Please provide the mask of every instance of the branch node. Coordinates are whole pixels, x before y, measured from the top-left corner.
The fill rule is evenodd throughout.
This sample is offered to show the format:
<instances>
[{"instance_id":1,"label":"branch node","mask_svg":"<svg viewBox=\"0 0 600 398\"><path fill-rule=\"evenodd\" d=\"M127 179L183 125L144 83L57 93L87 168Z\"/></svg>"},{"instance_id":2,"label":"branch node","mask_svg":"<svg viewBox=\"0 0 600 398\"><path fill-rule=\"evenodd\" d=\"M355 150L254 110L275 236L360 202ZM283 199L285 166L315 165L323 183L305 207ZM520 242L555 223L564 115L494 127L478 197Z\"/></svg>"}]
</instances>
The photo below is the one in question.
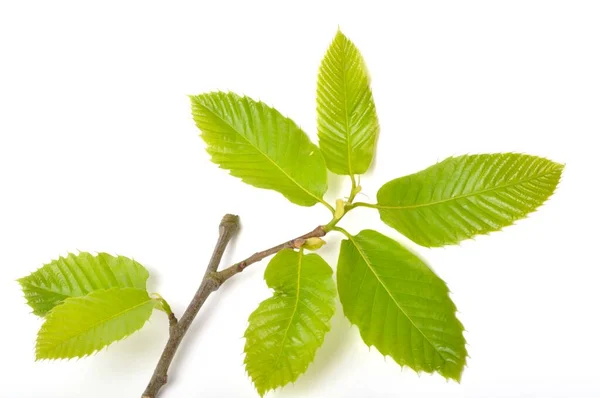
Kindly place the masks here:
<instances>
[{"instance_id":1,"label":"branch node","mask_svg":"<svg viewBox=\"0 0 600 398\"><path fill-rule=\"evenodd\" d=\"M222 280L216 272L214 272L207 276L204 281L206 291L213 292L219 289L223 281Z\"/></svg>"},{"instance_id":2,"label":"branch node","mask_svg":"<svg viewBox=\"0 0 600 398\"><path fill-rule=\"evenodd\" d=\"M322 225L318 225L320 226L316 227L312 234L312 236L318 237L322 237L326 235L328 231L327 230L326 226Z\"/></svg>"},{"instance_id":3,"label":"branch node","mask_svg":"<svg viewBox=\"0 0 600 398\"><path fill-rule=\"evenodd\" d=\"M171 334L178 322L178 320L174 313L172 312L168 314L169 328Z\"/></svg>"},{"instance_id":4,"label":"branch node","mask_svg":"<svg viewBox=\"0 0 600 398\"><path fill-rule=\"evenodd\" d=\"M292 241L292 247L296 249L300 249L304 244L306 241L306 239L302 238L297 238Z\"/></svg>"},{"instance_id":5,"label":"branch node","mask_svg":"<svg viewBox=\"0 0 600 398\"><path fill-rule=\"evenodd\" d=\"M239 216L231 214L226 214L222 219L219 226L219 227L222 233L223 230L228 230L230 234L234 234L238 231L240 224L239 220Z\"/></svg>"}]
</instances>

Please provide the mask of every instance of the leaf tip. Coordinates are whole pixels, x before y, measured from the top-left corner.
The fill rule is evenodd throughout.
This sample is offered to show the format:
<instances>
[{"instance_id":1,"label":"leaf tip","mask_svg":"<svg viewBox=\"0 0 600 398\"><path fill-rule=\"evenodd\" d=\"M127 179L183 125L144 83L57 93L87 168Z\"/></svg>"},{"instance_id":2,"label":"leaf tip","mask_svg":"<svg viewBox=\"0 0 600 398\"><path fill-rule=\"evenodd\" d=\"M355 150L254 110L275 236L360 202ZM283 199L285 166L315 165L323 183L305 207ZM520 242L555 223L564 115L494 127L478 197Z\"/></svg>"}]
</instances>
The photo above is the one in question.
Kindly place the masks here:
<instances>
[{"instance_id":1,"label":"leaf tip","mask_svg":"<svg viewBox=\"0 0 600 398\"><path fill-rule=\"evenodd\" d=\"M348 37L343 33L339 25L338 26L338 30L337 28L336 34L334 38L334 42L337 41L349 41Z\"/></svg>"},{"instance_id":2,"label":"leaf tip","mask_svg":"<svg viewBox=\"0 0 600 398\"><path fill-rule=\"evenodd\" d=\"M22 277L15 280L14 281L20 285L22 289L24 289L26 284L27 277Z\"/></svg>"},{"instance_id":3,"label":"leaf tip","mask_svg":"<svg viewBox=\"0 0 600 398\"><path fill-rule=\"evenodd\" d=\"M263 382L262 382L258 379L253 378L251 374L249 373L248 372L249 377L250 377L255 388L257 392L260 396L261 398L265 395L268 390L268 389Z\"/></svg>"},{"instance_id":4,"label":"leaf tip","mask_svg":"<svg viewBox=\"0 0 600 398\"><path fill-rule=\"evenodd\" d=\"M461 383L462 375L462 369L461 372L456 375L452 375L448 377L446 377L446 380L447 382L451 380L452 381L457 382L455 383L459 384Z\"/></svg>"}]
</instances>

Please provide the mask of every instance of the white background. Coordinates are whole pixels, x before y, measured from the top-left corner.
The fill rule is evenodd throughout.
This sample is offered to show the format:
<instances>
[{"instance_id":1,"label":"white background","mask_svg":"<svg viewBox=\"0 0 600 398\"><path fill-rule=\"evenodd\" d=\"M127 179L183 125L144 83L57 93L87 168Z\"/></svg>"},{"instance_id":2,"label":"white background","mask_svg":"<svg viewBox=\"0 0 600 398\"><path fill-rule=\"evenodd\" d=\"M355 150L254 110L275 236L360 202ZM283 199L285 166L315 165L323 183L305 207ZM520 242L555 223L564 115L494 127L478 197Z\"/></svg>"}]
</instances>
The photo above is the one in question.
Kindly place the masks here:
<instances>
[{"instance_id":1,"label":"white background","mask_svg":"<svg viewBox=\"0 0 600 398\"><path fill-rule=\"evenodd\" d=\"M0 6L0 207L1 397L139 397L168 336L165 315L156 312L144 330L91 358L77 361L34 362L34 343L41 320L30 314L15 279L70 251L105 251L134 257L151 269L150 289L162 293L180 315L196 289L215 241L218 222L226 211L240 214L244 229L225 259L227 264L307 231L330 218L323 207L305 208L292 205L279 194L247 186L210 163L191 117L187 95L214 90L232 90L266 101L294 119L315 139L315 82L318 65L338 26L359 46L369 65L381 128L375 168L362 179L366 201L373 201L379 185L391 179L420 169L453 154L510 151L542 155L568 165L556 195L536 213L507 230L444 249L416 249L449 284L466 330L470 358L461 384L404 369L365 346L338 308L331 331L308 372L293 385L268 395L272 397L600 397L599 280L598 240L600 93L600 3L592 1L410 2L265 3L254 0L237 4L224 1L183 3L173 2L2 2ZM164 397L257 397L243 367L243 334L249 313L270 293L262 280L264 261L249 268L209 299L177 356ZM341 223L352 232L374 227L414 247L397 233L381 223L375 211L361 208ZM346 195L347 182L332 177L327 200ZM322 254L334 266L340 237L332 234Z\"/></svg>"}]
</instances>

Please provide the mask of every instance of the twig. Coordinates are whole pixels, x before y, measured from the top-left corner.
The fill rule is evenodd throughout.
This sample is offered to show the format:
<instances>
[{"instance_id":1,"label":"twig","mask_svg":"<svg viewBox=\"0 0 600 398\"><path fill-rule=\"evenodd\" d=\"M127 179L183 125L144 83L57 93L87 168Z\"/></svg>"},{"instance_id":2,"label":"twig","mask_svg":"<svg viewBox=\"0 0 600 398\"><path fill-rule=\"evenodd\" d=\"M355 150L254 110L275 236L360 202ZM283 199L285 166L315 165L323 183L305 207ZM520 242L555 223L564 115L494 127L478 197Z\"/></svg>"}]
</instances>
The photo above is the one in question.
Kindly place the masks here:
<instances>
[{"instance_id":1,"label":"twig","mask_svg":"<svg viewBox=\"0 0 600 398\"><path fill-rule=\"evenodd\" d=\"M213 273L217 271L219 265L224 251L227 245L237 232L239 228L239 217L231 214L226 214L222 219L219 226L219 238L212 256L208 264L204 279L207 279Z\"/></svg>"},{"instance_id":2,"label":"twig","mask_svg":"<svg viewBox=\"0 0 600 398\"><path fill-rule=\"evenodd\" d=\"M321 237L325 236L327 232L323 226L318 226L314 230L295 239L283 243L263 251L255 253L246 259L231 266L217 273L218 278L223 282L224 282L236 274L241 272L250 265L282 250L288 248L298 248L302 246L306 239L313 237Z\"/></svg>"},{"instance_id":3,"label":"twig","mask_svg":"<svg viewBox=\"0 0 600 398\"><path fill-rule=\"evenodd\" d=\"M227 245L239 228L239 217L228 214L224 216L219 228L219 238L201 284L181 319L177 322L173 314L176 323L171 323L169 338L149 383L141 398L156 398L160 390L167 382L167 374L171 363L183 338L200 309L210 294L219 289L222 284L235 275L241 272L250 265L282 250L288 248L300 248L308 238L325 236L328 231L324 226L319 226L312 231L301 236L265 250L255 253L246 259L231 266L221 271L217 271L220 262Z\"/></svg>"},{"instance_id":4,"label":"twig","mask_svg":"<svg viewBox=\"0 0 600 398\"><path fill-rule=\"evenodd\" d=\"M195 295L181 318L175 325L170 318L170 335L162 354L149 383L141 398L155 398L160 390L167 382L167 376L168 370L173 359L182 340L198 312L210 294L219 288L220 283L216 277L216 270L220 262L226 247L230 240L235 234L239 227L239 217L228 214L223 217L219 227L219 237L203 279Z\"/></svg>"}]
</instances>

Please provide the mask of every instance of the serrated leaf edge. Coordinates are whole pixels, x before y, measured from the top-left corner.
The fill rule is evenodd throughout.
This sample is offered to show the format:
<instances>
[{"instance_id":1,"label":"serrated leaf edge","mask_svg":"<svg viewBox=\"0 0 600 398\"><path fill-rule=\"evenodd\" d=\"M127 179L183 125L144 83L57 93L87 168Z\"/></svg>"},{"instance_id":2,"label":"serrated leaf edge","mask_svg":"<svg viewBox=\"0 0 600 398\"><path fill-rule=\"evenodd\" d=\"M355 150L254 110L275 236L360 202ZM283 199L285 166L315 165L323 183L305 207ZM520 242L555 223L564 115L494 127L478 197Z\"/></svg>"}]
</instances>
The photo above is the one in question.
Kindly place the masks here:
<instances>
[{"instance_id":1,"label":"serrated leaf edge","mask_svg":"<svg viewBox=\"0 0 600 398\"><path fill-rule=\"evenodd\" d=\"M80 299L100 291L106 292L126 289L133 290L143 291L147 293L145 290L136 288L125 288L115 287L117 288L105 289L99 289L91 292L84 296L69 297L49 311L45 317L46 321L42 325L38 333L38 337L36 340L36 356L35 361L47 360L80 359L91 356L128 337L139 330L147 323L149 319L145 321L141 327L116 340L114 340L102 347L89 353L82 355L75 355L72 357L61 357L57 356L51 357L43 357L39 356L39 347L38 347L40 335L45 329L46 322L51 319L52 319L53 313L56 309L63 306L73 300ZM112 320L125 313L131 311L148 304L150 302L156 302L156 300L148 296L148 300L145 301L118 313L95 324L77 335L69 337L69 340L89 331L103 323Z\"/></svg>"}]
</instances>

